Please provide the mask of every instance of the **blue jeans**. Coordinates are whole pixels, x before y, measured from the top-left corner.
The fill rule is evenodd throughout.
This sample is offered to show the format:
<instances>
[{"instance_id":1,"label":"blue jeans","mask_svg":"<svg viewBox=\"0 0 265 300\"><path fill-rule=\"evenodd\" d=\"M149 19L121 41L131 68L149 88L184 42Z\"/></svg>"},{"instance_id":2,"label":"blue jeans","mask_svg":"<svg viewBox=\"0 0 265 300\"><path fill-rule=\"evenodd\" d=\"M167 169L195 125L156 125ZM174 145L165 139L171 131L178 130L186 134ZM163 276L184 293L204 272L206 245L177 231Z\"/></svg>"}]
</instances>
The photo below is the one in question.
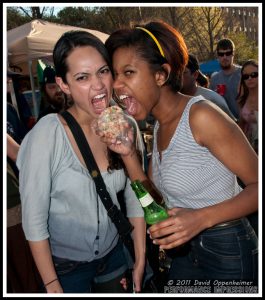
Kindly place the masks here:
<instances>
[{"instance_id":1,"label":"blue jeans","mask_svg":"<svg viewBox=\"0 0 265 300\"><path fill-rule=\"evenodd\" d=\"M121 278L128 268L123 250L123 246L121 242L118 242L117 246L112 249L105 257L90 262L82 261L74 261L66 259L53 256L53 260L58 278L63 289L64 293L89 293L93 291L93 285L95 284L111 282L113 281L114 283L110 285L112 290L106 291L107 292L114 292L121 291L119 281L120 279L116 281L112 279ZM119 286L115 288L114 284Z\"/></svg>"},{"instance_id":2,"label":"blue jeans","mask_svg":"<svg viewBox=\"0 0 265 300\"><path fill-rule=\"evenodd\" d=\"M202 232L183 247L182 251L173 258L169 273L169 279L211 279L228 280L226 279L250 280L257 283L258 275L258 239L252 227L246 218L242 218L237 221L229 222L224 226L216 226Z\"/></svg>"}]
</instances>

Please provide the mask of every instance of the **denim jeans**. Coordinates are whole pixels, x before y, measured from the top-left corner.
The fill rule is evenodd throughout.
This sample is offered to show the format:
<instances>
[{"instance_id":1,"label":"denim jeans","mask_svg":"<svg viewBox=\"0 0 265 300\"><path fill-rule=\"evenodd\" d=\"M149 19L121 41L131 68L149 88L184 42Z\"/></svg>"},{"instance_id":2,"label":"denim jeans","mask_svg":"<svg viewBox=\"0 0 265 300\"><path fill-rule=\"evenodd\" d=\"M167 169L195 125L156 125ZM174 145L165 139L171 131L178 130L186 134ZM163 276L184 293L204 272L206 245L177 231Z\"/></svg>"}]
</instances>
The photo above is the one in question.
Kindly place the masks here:
<instances>
[{"instance_id":1,"label":"denim jeans","mask_svg":"<svg viewBox=\"0 0 265 300\"><path fill-rule=\"evenodd\" d=\"M74 261L66 259L53 256L53 260L58 278L63 289L64 293L88 293L92 292L93 284L98 283L104 283L110 281L114 279L122 276L126 271L128 267L123 250L123 246L121 242L118 242L117 246L113 249L104 257L90 262L82 261ZM116 292L120 287L113 286L113 291ZM111 290L106 292L112 292ZM119 284L119 281L116 283Z\"/></svg>"},{"instance_id":2,"label":"denim jeans","mask_svg":"<svg viewBox=\"0 0 265 300\"><path fill-rule=\"evenodd\" d=\"M257 283L258 275L258 242L256 234L246 218L242 218L237 223L230 226L228 225L221 227L216 226L202 232L183 247L184 251L173 258L169 273L169 279L213 279L226 280L230 279L241 280L250 280Z\"/></svg>"}]
</instances>

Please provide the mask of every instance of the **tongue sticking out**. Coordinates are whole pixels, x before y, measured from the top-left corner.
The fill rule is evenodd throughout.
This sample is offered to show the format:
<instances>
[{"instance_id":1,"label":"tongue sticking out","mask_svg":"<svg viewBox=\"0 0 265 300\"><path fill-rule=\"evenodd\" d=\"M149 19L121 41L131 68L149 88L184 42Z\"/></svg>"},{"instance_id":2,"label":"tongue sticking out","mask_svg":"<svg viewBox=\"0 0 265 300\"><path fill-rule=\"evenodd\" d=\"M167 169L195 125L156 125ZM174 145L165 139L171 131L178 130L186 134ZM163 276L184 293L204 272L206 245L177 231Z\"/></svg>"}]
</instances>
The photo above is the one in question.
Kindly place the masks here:
<instances>
[{"instance_id":1,"label":"tongue sticking out","mask_svg":"<svg viewBox=\"0 0 265 300\"><path fill-rule=\"evenodd\" d=\"M104 97L103 99L95 100L92 102L94 110L97 114L99 114L106 108L106 104L105 99Z\"/></svg>"},{"instance_id":2,"label":"tongue sticking out","mask_svg":"<svg viewBox=\"0 0 265 300\"><path fill-rule=\"evenodd\" d=\"M130 98L126 98L128 99L125 99L126 111L127 109L128 114L133 115L136 113L136 102Z\"/></svg>"}]
</instances>

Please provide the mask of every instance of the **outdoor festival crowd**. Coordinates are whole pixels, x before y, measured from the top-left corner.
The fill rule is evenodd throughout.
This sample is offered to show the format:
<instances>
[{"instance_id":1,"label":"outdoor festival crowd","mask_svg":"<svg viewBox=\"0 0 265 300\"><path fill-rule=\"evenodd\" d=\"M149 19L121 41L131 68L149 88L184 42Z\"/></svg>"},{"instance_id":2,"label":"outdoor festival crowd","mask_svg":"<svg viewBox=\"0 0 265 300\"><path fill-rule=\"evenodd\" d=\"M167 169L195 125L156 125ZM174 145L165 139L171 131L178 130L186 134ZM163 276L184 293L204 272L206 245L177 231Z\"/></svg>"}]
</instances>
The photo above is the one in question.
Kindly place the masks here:
<instances>
[{"instance_id":1,"label":"outdoor festival crowd","mask_svg":"<svg viewBox=\"0 0 265 300\"><path fill-rule=\"evenodd\" d=\"M110 35L105 43L90 33L81 30L65 32L56 43L53 52L53 65L45 67L40 85L42 94L39 116L34 118L20 87L17 73L8 71L7 80L7 293L163 293L168 280L242 280L258 286L258 114L258 83L259 73L257 60L249 59L242 66L234 62L236 47L231 39L223 38L216 42L216 54L221 70L206 75L201 72L198 58L190 52L180 32L163 21L153 21L130 28L117 30ZM146 224L142 207L130 185L135 180L149 183L161 194L169 216L166 220L150 226ZM134 257L130 256L99 194L94 181L97 176L102 177L102 181L114 205L121 209L133 227L132 234ZM108 106L120 106L130 121L127 125L129 132L125 142L98 132L92 125ZM82 129L81 143L88 142L91 152L84 156L65 115L74 119ZM148 153L138 126L152 117L152 150ZM100 174L95 170L90 172L86 164L86 158L95 160ZM168 266L161 271L160 253L166 256ZM15 90L17 108L13 105L11 88ZM106 125L113 130L116 122Z\"/></svg>"}]
</instances>

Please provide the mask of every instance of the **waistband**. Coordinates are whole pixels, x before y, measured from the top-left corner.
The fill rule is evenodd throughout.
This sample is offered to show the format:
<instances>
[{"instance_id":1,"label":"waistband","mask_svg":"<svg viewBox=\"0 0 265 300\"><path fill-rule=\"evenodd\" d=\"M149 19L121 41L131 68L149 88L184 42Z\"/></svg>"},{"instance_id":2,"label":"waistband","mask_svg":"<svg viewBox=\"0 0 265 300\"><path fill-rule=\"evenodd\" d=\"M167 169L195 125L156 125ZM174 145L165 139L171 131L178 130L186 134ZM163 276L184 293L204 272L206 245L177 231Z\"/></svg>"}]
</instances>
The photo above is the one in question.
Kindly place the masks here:
<instances>
[{"instance_id":1,"label":"waistband","mask_svg":"<svg viewBox=\"0 0 265 300\"><path fill-rule=\"evenodd\" d=\"M118 247L122 247L122 243L121 240L118 240L117 244L104 256L93 260L91 261L79 261L73 260L66 258L59 257L52 254L53 262L57 264L68 263L88 264L94 261L98 261L107 259L108 257L112 255L112 254Z\"/></svg>"},{"instance_id":2,"label":"waistband","mask_svg":"<svg viewBox=\"0 0 265 300\"><path fill-rule=\"evenodd\" d=\"M169 258L173 259L177 256L185 256L190 250L193 244L194 246L195 244L195 243L194 239L199 239L197 238L201 235L199 234L198 236L193 239L182 245L178 247L172 249L166 250L166 254ZM221 223L220 223L212 227L205 230L206 231L201 233L203 234L208 232L210 235L209 231L219 230L222 229L226 229L234 226L246 224L246 225L249 224L247 218L245 217ZM214 234L214 232L210 232L213 234Z\"/></svg>"},{"instance_id":3,"label":"waistband","mask_svg":"<svg viewBox=\"0 0 265 300\"><path fill-rule=\"evenodd\" d=\"M239 218L241 219L237 219L220 223L208 229L209 230L219 229L224 228L230 227L242 224L246 221L246 218Z\"/></svg>"}]
</instances>

